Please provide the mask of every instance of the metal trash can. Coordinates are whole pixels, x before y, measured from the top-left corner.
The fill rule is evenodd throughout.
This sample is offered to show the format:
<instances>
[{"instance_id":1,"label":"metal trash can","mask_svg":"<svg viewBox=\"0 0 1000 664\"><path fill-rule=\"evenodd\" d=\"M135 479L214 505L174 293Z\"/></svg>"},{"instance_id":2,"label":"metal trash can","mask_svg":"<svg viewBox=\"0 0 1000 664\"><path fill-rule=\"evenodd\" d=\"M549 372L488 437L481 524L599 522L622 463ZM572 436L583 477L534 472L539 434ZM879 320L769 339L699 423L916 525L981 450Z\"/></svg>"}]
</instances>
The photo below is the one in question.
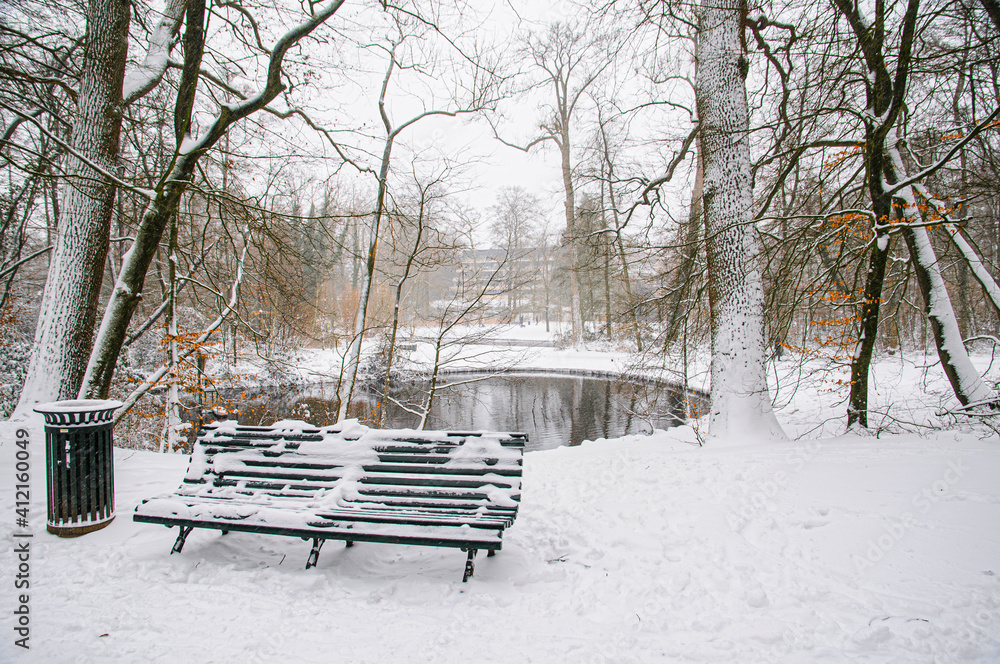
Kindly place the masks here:
<instances>
[{"instance_id":1,"label":"metal trash can","mask_svg":"<svg viewBox=\"0 0 1000 664\"><path fill-rule=\"evenodd\" d=\"M112 445L113 413L122 405L121 401L84 399L60 401L38 405L33 410L42 414L45 420L47 495L47 531L62 537L75 537L107 526L114 519L114 491Z\"/></svg>"}]
</instances>

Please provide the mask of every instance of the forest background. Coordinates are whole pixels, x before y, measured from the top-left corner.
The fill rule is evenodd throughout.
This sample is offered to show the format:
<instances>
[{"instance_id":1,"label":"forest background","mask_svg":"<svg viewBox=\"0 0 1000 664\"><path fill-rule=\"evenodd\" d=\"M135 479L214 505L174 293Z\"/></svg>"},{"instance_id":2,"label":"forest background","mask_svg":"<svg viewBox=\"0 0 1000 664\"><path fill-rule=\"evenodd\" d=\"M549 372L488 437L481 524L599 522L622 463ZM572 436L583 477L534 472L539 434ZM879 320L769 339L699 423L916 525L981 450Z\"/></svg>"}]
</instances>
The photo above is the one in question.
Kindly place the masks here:
<instances>
[{"instance_id":1,"label":"forest background","mask_svg":"<svg viewBox=\"0 0 1000 664\"><path fill-rule=\"evenodd\" d=\"M602 344L635 352L637 367L675 377L693 348L711 350L713 429L720 435L746 417L780 436L770 410L764 366L779 353L836 371L849 365L850 381L830 387L850 426L873 427L868 398L872 357L933 350L956 395L949 417L989 421L998 397L969 362L969 353L995 350L1000 308L1000 172L996 152L1000 89L1000 9L993 0L865 2L810 0L756 4L660 2L526 5L478 2L308 3L169 0L161 6L109 0L64 3L5 1L0 27L0 294L4 415L56 398L118 397L127 403L118 415L178 437L181 405L212 385L233 384L241 356L259 357L273 382L288 380L287 364L300 347L337 348L343 361L334 376L344 416L359 377L386 386L406 365L399 343L420 331L442 345L463 343L495 323L568 324L565 345ZM166 406L147 395L166 387Z\"/></svg>"}]
</instances>

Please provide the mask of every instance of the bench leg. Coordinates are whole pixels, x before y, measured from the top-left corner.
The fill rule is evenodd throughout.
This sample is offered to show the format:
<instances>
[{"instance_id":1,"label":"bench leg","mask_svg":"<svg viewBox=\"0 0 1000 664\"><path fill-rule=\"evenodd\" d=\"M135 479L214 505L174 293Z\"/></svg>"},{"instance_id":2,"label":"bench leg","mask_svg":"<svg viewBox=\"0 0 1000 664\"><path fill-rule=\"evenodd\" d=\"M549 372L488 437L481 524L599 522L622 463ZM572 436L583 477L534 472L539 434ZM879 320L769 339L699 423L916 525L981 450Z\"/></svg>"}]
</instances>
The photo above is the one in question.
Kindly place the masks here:
<instances>
[{"instance_id":1,"label":"bench leg","mask_svg":"<svg viewBox=\"0 0 1000 664\"><path fill-rule=\"evenodd\" d=\"M221 535L224 536L228 534L229 532L229 530L221 530Z\"/></svg>"},{"instance_id":2,"label":"bench leg","mask_svg":"<svg viewBox=\"0 0 1000 664\"><path fill-rule=\"evenodd\" d=\"M181 552L187 537L193 529L193 526L179 526L180 532L171 550L171 554Z\"/></svg>"},{"instance_id":3,"label":"bench leg","mask_svg":"<svg viewBox=\"0 0 1000 664\"><path fill-rule=\"evenodd\" d=\"M354 546L354 542L349 540L347 540L346 543L346 548L350 548Z\"/></svg>"},{"instance_id":4,"label":"bench leg","mask_svg":"<svg viewBox=\"0 0 1000 664\"><path fill-rule=\"evenodd\" d=\"M313 567L317 564L319 552L325 542L325 539L313 538L313 545L307 560L305 569L309 569Z\"/></svg>"},{"instance_id":5,"label":"bench leg","mask_svg":"<svg viewBox=\"0 0 1000 664\"><path fill-rule=\"evenodd\" d=\"M467 580L473 576L474 572L474 560L477 550L475 549L468 549L468 557L466 562L464 575L463 578L463 583L467 582Z\"/></svg>"},{"instance_id":6,"label":"bench leg","mask_svg":"<svg viewBox=\"0 0 1000 664\"><path fill-rule=\"evenodd\" d=\"M491 548L488 552L487 557L494 557L496 554L496 550L492 549Z\"/></svg>"}]
</instances>

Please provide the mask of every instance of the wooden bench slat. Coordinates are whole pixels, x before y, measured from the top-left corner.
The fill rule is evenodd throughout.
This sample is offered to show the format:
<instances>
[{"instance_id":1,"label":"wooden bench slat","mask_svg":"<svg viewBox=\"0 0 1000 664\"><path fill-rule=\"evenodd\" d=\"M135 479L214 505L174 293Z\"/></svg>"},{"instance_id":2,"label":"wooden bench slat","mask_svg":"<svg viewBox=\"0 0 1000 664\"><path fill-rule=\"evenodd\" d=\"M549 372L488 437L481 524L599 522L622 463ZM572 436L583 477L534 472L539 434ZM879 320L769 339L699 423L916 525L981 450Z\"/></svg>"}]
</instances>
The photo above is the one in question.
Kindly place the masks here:
<instances>
[{"instance_id":1,"label":"wooden bench slat","mask_svg":"<svg viewBox=\"0 0 1000 664\"><path fill-rule=\"evenodd\" d=\"M240 482L233 480L222 480L216 485L188 485L177 491L179 495L193 496L204 495L209 491L218 490L218 492L232 491L241 485L245 492L265 492L270 494L297 495L302 498L313 497L318 488L333 489L337 486L337 482L312 482L308 483L272 482L244 480ZM378 485L358 485L357 492L360 496L397 498L412 497L418 499L441 499L461 501L489 501L488 493L477 489L444 489L422 486ZM497 487L502 491L507 491L510 498L516 502L520 496L520 491L513 487Z\"/></svg>"},{"instance_id":2,"label":"wooden bench slat","mask_svg":"<svg viewBox=\"0 0 1000 664\"><path fill-rule=\"evenodd\" d=\"M487 529L502 529L508 525L509 517L473 513L469 514L441 513L430 511L359 508L360 509L320 507L311 512L311 516L317 524L325 521L438 526L464 526ZM281 502L266 504L249 502L217 501L221 513L229 512L231 507L238 505L248 511L277 508L282 509ZM148 513L169 513L181 516L179 504L171 502L158 507L154 498L144 511ZM202 507L212 511L211 503L201 500L193 501L187 500L180 503L197 515Z\"/></svg>"},{"instance_id":3,"label":"wooden bench slat","mask_svg":"<svg viewBox=\"0 0 1000 664\"><path fill-rule=\"evenodd\" d=\"M504 475L521 476L521 466L514 465L507 460L487 458L481 464L469 463L465 464L455 463L455 458L438 463L428 463L386 462L381 459L379 464L366 464L361 467L368 472L391 473L437 473L450 475L487 472ZM330 470L343 468L349 464L312 458L307 455L284 454L279 458L241 458L240 461L247 467L294 469Z\"/></svg>"},{"instance_id":4,"label":"wooden bench slat","mask_svg":"<svg viewBox=\"0 0 1000 664\"><path fill-rule=\"evenodd\" d=\"M458 489L452 486L447 489L430 486L380 485L357 487L358 494L374 497L382 496L389 497L398 497L411 496L423 498L444 498L457 500L486 501L490 500L490 492L482 490L486 486ZM241 483L235 481L220 483L219 488L231 490L240 487L247 491L287 492L292 491L307 491L315 488L315 485L291 484L287 483L279 484L255 480L245 480ZM506 491L511 500L518 501L521 494L517 489L500 487L493 490ZM335 489L336 483L320 483L320 488ZM309 496L315 491L310 491Z\"/></svg>"},{"instance_id":5,"label":"wooden bench slat","mask_svg":"<svg viewBox=\"0 0 1000 664\"><path fill-rule=\"evenodd\" d=\"M134 516L136 521L163 522L168 520L218 524L211 527L235 530L237 525L254 526L256 532L273 532L277 534L289 531L301 532L311 537L319 535L326 537L363 541L364 536L394 537L396 541L408 540L432 539L437 542L451 541L462 547L474 542L499 542L502 528L476 528L469 524L455 525L417 525L402 523L376 523L347 520L326 519L313 513L290 516L289 510L278 508L259 507L254 510L235 510L227 511L196 503L188 509L178 505L157 510L154 502L147 510Z\"/></svg>"},{"instance_id":6,"label":"wooden bench slat","mask_svg":"<svg viewBox=\"0 0 1000 664\"><path fill-rule=\"evenodd\" d=\"M340 507L323 507L317 514L341 513L348 516L372 515L383 516L397 516L401 518L427 517L451 519L458 517L464 520L473 520L478 523L493 520L510 523L516 515L516 507L501 507L472 503L463 505L454 503L400 502L392 504L384 502L351 500ZM261 493L251 493L240 498L229 495L223 496L212 495L180 496L188 506L213 500L221 504L242 502L248 505L279 507L285 504L297 505L299 501L296 496L279 494L267 496L267 500L261 500Z\"/></svg>"},{"instance_id":7,"label":"wooden bench slat","mask_svg":"<svg viewBox=\"0 0 1000 664\"><path fill-rule=\"evenodd\" d=\"M519 477L493 474L489 475L477 475L466 473L459 475L435 474L370 472L356 481L365 484L429 486L447 488L477 488L489 485L511 487L519 486L520 482ZM307 469L286 470L276 466L272 472L262 473L233 469L225 472L216 483L220 485L236 481L259 481L268 485L283 481L303 483L313 481L318 488L323 488L351 476L349 472L341 474L334 471L312 472Z\"/></svg>"}]
</instances>

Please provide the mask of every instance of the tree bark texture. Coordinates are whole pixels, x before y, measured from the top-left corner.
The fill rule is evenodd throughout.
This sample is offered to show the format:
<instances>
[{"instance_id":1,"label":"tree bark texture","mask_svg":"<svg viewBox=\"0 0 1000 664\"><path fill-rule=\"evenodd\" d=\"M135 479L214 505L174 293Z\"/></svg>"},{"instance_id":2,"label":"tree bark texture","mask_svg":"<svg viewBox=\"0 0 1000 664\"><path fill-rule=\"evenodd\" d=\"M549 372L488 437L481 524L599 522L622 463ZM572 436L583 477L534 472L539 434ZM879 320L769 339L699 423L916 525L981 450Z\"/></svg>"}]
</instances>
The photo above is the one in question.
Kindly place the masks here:
<instances>
[{"instance_id":1,"label":"tree bark texture","mask_svg":"<svg viewBox=\"0 0 1000 664\"><path fill-rule=\"evenodd\" d=\"M745 87L746 63L741 44L742 3L738 0L708 0L701 5L698 22L696 100L700 122L703 159L703 196L710 289L712 346L710 435L717 438L736 435L760 438L785 437L774 415L766 383L765 356L764 300L761 262L762 246L752 220L751 168L748 140L749 114Z\"/></svg>"},{"instance_id":2,"label":"tree bark texture","mask_svg":"<svg viewBox=\"0 0 1000 664\"><path fill-rule=\"evenodd\" d=\"M67 178L63 186L62 203L52 258L40 308L33 349L18 411L38 402L75 398L85 373L90 352L109 240L110 225L116 187L72 155L67 155ZM76 152L111 174L117 171L122 109L122 88L124 79L130 18L130 4L124 0L90 0L87 7L86 41L71 143Z\"/></svg>"}]
</instances>

